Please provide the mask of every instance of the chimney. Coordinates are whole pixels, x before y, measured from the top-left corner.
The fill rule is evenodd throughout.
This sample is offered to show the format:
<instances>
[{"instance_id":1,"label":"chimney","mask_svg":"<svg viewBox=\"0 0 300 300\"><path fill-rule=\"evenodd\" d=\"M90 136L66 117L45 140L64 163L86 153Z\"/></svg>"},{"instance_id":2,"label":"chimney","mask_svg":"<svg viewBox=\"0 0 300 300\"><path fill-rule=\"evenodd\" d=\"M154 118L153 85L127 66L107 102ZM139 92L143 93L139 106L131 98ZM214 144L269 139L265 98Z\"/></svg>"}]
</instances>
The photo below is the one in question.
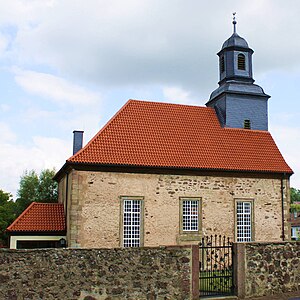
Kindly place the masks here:
<instances>
[{"instance_id":1,"label":"chimney","mask_svg":"<svg viewBox=\"0 0 300 300\"><path fill-rule=\"evenodd\" d=\"M82 131L74 130L73 133L73 155L77 153L82 147L83 141L83 135L84 131Z\"/></svg>"}]
</instances>

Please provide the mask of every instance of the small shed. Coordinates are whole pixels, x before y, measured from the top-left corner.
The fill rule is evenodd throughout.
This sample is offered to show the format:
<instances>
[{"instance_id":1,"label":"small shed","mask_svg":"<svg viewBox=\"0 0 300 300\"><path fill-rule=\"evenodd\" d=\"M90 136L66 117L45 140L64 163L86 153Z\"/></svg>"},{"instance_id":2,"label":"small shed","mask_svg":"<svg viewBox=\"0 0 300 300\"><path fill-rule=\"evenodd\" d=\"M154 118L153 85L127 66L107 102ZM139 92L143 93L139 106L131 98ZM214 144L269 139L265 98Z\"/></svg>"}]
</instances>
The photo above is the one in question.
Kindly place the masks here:
<instances>
[{"instance_id":1,"label":"small shed","mask_svg":"<svg viewBox=\"0 0 300 300\"><path fill-rule=\"evenodd\" d=\"M57 203L46 203L32 202L27 208L7 229L10 235L10 249L22 249L45 248L56 248L65 246L66 234L66 224L63 204Z\"/></svg>"}]
</instances>

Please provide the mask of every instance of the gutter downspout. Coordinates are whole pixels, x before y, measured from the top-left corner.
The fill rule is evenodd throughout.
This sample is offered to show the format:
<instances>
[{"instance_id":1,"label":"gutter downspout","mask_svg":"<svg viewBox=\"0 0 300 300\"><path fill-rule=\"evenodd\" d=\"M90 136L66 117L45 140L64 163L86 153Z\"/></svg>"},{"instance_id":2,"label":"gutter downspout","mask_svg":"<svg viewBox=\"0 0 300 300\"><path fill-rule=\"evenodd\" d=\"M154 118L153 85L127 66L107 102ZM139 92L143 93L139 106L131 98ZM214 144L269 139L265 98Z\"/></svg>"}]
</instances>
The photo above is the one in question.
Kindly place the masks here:
<instances>
[{"instance_id":1,"label":"gutter downspout","mask_svg":"<svg viewBox=\"0 0 300 300\"><path fill-rule=\"evenodd\" d=\"M284 222L285 224L284 219L284 185L283 181L285 176L285 173L284 173L282 178L281 179L281 196L282 212L282 240L285 241L285 237Z\"/></svg>"},{"instance_id":2,"label":"gutter downspout","mask_svg":"<svg viewBox=\"0 0 300 300\"><path fill-rule=\"evenodd\" d=\"M66 199L65 204L66 202L65 212L66 228L66 247L68 247L68 222L69 224L68 215L68 195L69 179L69 174L67 171L66 176Z\"/></svg>"}]
</instances>

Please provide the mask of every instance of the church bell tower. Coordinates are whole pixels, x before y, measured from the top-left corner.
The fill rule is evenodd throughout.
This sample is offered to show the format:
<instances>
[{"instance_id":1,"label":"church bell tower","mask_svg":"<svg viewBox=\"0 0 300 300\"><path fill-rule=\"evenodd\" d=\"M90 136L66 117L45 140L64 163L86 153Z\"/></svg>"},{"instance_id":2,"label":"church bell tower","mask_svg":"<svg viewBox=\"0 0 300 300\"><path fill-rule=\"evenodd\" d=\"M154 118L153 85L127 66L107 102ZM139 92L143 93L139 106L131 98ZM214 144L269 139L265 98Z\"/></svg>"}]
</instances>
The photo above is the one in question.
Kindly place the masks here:
<instances>
[{"instance_id":1,"label":"church bell tower","mask_svg":"<svg viewBox=\"0 0 300 300\"><path fill-rule=\"evenodd\" d=\"M263 89L254 83L252 71L252 55L254 51L249 46L245 39L239 36L236 31L236 21L234 12L233 21L233 33L230 38L224 42L222 48L217 54L219 57L219 87L211 94L206 106L214 108L217 114L222 127L251 129L256 130L268 130L268 100L270 96L264 93Z\"/></svg>"}]
</instances>

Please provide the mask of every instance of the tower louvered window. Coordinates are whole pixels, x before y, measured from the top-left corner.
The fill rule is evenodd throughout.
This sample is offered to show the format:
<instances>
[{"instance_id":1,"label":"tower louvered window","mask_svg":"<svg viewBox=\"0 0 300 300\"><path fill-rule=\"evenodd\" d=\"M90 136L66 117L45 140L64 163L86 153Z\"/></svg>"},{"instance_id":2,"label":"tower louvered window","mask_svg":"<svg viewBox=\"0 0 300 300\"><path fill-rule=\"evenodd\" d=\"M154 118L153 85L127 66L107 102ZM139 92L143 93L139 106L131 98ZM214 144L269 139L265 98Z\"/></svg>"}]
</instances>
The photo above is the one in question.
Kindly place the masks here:
<instances>
[{"instance_id":1,"label":"tower louvered window","mask_svg":"<svg viewBox=\"0 0 300 300\"><path fill-rule=\"evenodd\" d=\"M244 129L251 129L251 123L249 119L245 119L244 122Z\"/></svg>"},{"instance_id":2,"label":"tower louvered window","mask_svg":"<svg viewBox=\"0 0 300 300\"><path fill-rule=\"evenodd\" d=\"M224 56L221 56L220 59L219 64L220 62L220 71L222 74L225 70L225 61Z\"/></svg>"},{"instance_id":3,"label":"tower louvered window","mask_svg":"<svg viewBox=\"0 0 300 300\"><path fill-rule=\"evenodd\" d=\"M238 54L238 70L244 70L246 69L245 62L245 55L243 54Z\"/></svg>"}]
</instances>

